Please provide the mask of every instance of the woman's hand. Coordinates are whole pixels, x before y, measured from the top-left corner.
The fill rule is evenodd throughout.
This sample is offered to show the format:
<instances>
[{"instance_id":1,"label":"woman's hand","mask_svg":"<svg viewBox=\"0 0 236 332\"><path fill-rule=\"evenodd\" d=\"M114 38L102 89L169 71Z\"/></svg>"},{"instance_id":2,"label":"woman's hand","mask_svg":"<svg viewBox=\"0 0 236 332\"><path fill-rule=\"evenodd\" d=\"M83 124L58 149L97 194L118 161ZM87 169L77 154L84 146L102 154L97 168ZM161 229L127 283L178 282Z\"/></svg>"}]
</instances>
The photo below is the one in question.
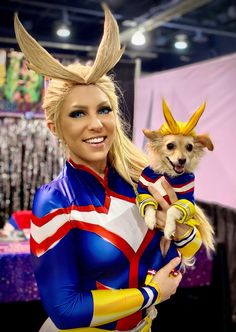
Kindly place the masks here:
<instances>
[{"instance_id":1,"label":"woman's hand","mask_svg":"<svg viewBox=\"0 0 236 332\"><path fill-rule=\"evenodd\" d=\"M159 207L160 205L160 209L158 209L156 213L157 221L157 227L162 230L164 229L166 222L166 218L167 210L169 209L170 205L159 193L154 187L150 186L148 188L149 191L158 203ZM174 190L167 181L162 181L162 185L166 192L169 198L171 204L172 204L178 200L177 196ZM177 240L181 238L191 227L187 225L176 222L176 229L175 233L174 240Z\"/></svg>"},{"instance_id":2,"label":"woman's hand","mask_svg":"<svg viewBox=\"0 0 236 332\"><path fill-rule=\"evenodd\" d=\"M155 188L151 186L149 186L148 189L149 191L158 203L158 204L160 207L160 209L158 209L156 214L157 220L157 226L158 228L163 230L165 226L166 220L166 213L170 206L168 202L163 198ZM171 203L171 204L177 201L177 196L174 190L169 184L167 181L162 181L162 185L166 192L168 196Z\"/></svg>"},{"instance_id":3,"label":"woman's hand","mask_svg":"<svg viewBox=\"0 0 236 332\"><path fill-rule=\"evenodd\" d=\"M171 272L178 266L179 262L180 264L180 259L181 258L177 257L173 259L169 262L169 263L159 270L154 276L152 280L152 282L153 282L159 286L160 290L160 294L161 298L159 303L164 301L170 298L171 296L172 295L176 293L176 290L182 278L182 275L180 271L175 277Z\"/></svg>"}]
</instances>

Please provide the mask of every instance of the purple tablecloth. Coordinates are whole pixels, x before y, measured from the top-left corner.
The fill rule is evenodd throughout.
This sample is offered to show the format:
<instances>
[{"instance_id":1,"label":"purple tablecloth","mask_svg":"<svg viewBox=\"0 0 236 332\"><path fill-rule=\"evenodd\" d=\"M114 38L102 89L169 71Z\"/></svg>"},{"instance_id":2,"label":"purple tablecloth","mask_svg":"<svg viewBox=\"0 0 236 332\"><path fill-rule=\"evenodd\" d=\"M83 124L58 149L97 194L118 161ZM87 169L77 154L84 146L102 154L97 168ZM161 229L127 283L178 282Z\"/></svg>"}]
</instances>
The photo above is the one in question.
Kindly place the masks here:
<instances>
[{"instance_id":1,"label":"purple tablecloth","mask_svg":"<svg viewBox=\"0 0 236 332\"><path fill-rule=\"evenodd\" d=\"M38 300L39 296L37 287L31 264L30 258L29 241L23 241L21 242L0 242L0 302L6 302L29 301ZM211 283L212 275L212 259L207 258L204 248L202 249L196 254L196 262L194 267L189 268L187 272L185 273L181 282L180 287L196 287L209 285Z\"/></svg>"},{"instance_id":2,"label":"purple tablecloth","mask_svg":"<svg viewBox=\"0 0 236 332\"><path fill-rule=\"evenodd\" d=\"M213 266L213 255L212 257L208 257L206 253L206 251L203 246L197 253L196 256L196 261L194 265L194 266L188 268L186 272L183 275L182 282L181 280L180 286L185 288L190 287L195 287L206 286L210 285L212 280Z\"/></svg>"},{"instance_id":3,"label":"purple tablecloth","mask_svg":"<svg viewBox=\"0 0 236 332\"><path fill-rule=\"evenodd\" d=\"M24 241L20 242L1 242L0 245L0 302L6 302L29 301L38 300L39 296L37 287L30 260L29 243L28 241Z\"/></svg>"}]
</instances>

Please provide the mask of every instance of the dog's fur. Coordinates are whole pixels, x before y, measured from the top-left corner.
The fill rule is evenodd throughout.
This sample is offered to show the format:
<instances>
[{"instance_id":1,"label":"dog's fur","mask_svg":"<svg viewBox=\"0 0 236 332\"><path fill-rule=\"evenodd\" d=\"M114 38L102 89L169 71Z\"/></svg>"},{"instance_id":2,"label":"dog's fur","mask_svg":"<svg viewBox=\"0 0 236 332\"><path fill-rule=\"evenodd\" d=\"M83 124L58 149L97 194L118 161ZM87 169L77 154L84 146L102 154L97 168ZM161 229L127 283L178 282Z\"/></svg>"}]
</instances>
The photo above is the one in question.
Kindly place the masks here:
<instances>
[{"instance_id":1,"label":"dog's fur","mask_svg":"<svg viewBox=\"0 0 236 332\"><path fill-rule=\"evenodd\" d=\"M161 135L159 131L144 129L144 134L149 140L146 146L150 159L150 167L156 172L162 174L166 174L172 177L178 176L186 172L194 172L200 160L204 153L205 148L212 151L214 147L212 142L209 136L205 134L203 135L187 136L179 134L177 135L169 134L171 135ZM195 205L196 211L194 218L199 220L200 224L198 227L207 249L214 249L213 238L213 230L204 213L199 207ZM170 239L176 228L176 221L182 218L182 212L174 206L172 206L168 209L167 214L166 225L164 229L164 233L166 238ZM145 209L145 214L144 219L149 228L154 229L156 222L156 214L152 205L148 205Z\"/></svg>"}]
</instances>

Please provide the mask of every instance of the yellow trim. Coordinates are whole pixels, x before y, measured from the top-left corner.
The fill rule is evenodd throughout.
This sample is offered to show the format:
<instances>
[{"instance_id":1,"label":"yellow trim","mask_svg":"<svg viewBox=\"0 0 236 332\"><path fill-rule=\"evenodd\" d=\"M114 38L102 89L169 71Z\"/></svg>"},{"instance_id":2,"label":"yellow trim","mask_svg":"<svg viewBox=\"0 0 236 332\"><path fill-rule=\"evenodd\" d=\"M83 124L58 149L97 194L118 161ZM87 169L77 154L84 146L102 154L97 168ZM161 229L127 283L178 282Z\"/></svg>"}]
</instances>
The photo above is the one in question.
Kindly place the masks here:
<instances>
[{"instance_id":1,"label":"yellow trim","mask_svg":"<svg viewBox=\"0 0 236 332\"><path fill-rule=\"evenodd\" d=\"M192 241L188 243L188 244L181 248L178 248L178 250L181 254L183 257L188 258L193 257L200 248L202 244L202 239L199 231L196 228L196 234Z\"/></svg>"},{"instance_id":2,"label":"yellow trim","mask_svg":"<svg viewBox=\"0 0 236 332\"><path fill-rule=\"evenodd\" d=\"M190 218L192 219L188 219L185 223L187 225L192 226L190 227L199 226L200 225L200 221L199 221L194 218Z\"/></svg>"},{"instance_id":3,"label":"yellow trim","mask_svg":"<svg viewBox=\"0 0 236 332\"><path fill-rule=\"evenodd\" d=\"M85 328L81 328L62 330L57 330L60 332L60 331L63 332L101 332L99 331L108 332L116 332L113 330L114 331L101 329L99 328L87 327Z\"/></svg>"},{"instance_id":4,"label":"yellow trim","mask_svg":"<svg viewBox=\"0 0 236 332\"><path fill-rule=\"evenodd\" d=\"M136 197L136 204L138 205L141 216L144 217L145 213L145 210L146 206L151 205L153 206L156 211L158 207L158 204L153 197L149 194L138 194Z\"/></svg>"},{"instance_id":5,"label":"yellow trim","mask_svg":"<svg viewBox=\"0 0 236 332\"><path fill-rule=\"evenodd\" d=\"M103 290L95 291L97 290L92 291L93 298L94 304L94 312L92 320L90 326L97 326L115 321L128 316L136 312L141 309L143 302L143 295L138 289L134 288L129 289L109 290Z\"/></svg>"},{"instance_id":6,"label":"yellow trim","mask_svg":"<svg viewBox=\"0 0 236 332\"><path fill-rule=\"evenodd\" d=\"M181 199L172 204L174 206L178 209L183 213L183 217L179 220L177 220L177 222L182 223L186 223L186 221L190 218L192 218L195 213L195 208L194 204L190 201L186 199Z\"/></svg>"}]
</instances>

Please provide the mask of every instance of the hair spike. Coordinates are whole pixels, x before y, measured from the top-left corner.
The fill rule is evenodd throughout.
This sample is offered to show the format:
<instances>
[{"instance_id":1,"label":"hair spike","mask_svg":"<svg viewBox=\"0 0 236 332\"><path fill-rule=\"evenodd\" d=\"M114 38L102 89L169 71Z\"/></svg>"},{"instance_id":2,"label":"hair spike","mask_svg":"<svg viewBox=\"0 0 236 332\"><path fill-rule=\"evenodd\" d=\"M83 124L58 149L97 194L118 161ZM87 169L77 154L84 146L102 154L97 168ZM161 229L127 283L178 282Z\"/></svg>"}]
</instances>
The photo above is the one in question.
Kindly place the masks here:
<instances>
[{"instance_id":1,"label":"hair spike","mask_svg":"<svg viewBox=\"0 0 236 332\"><path fill-rule=\"evenodd\" d=\"M190 134L197 124L200 118L204 111L206 106L206 102L204 102L190 118L188 122L186 124L181 133L184 135L186 135Z\"/></svg>"},{"instance_id":2,"label":"hair spike","mask_svg":"<svg viewBox=\"0 0 236 332\"><path fill-rule=\"evenodd\" d=\"M163 108L163 113L167 124L170 129L170 132L173 134L178 134L179 132L179 127L170 110L165 100L163 98L162 102Z\"/></svg>"},{"instance_id":3,"label":"hair spike","mask_svg":"<svg viewBox=\"0 0 236 332\"><path fill-rule=\"evenodd\" d=\"M103 36L99 45L94 63L85 79L87 84L95 81L106 73L115 66L118 61L119 61L121 57L124 52L124 47L121 48L120 45L119 28L117 23L115 19L111 13L108 7L104 2L102 5L105 15L104 29Z\"/></svg>"},{"instance_id":4,"label":"hair spike","mask_svg":"<svg viewBox=\"0 0 236 332\"><path fill-rule=\"evenodd\" d=\"M38 73L53 78L68 80L73 81L79 83L84 83L84 79L79 75L70 71L65 67L50 54L41 46L39 44L25 29L21 23L18 17L17 12L14 16L14 25L16 37L21 50L24 54L29 63L28 62L28 67Z\"/></svg>"},{"instance_id":5,"label":"hair spike","mask_svg":"<svg viewBox=\"0 0 236 332\"><path fill-rule=\"evenodd\" d=\"M100 44L98 48L95 60L92 66L88 70L84 70L85 66L78 64L80 70L76 73L64 66L43 48L24 28L19 19L17 14L15 14L14 23L16 38L21 49L29 63L29 68L50 78L60 79L80 84L89 84L94 83L115 66L120 59L124 51L124 47L120 48L119 28L117 23L107 5L103 3L102 6L105 13L104 30Z\"/></svg>"}]
</instances>

